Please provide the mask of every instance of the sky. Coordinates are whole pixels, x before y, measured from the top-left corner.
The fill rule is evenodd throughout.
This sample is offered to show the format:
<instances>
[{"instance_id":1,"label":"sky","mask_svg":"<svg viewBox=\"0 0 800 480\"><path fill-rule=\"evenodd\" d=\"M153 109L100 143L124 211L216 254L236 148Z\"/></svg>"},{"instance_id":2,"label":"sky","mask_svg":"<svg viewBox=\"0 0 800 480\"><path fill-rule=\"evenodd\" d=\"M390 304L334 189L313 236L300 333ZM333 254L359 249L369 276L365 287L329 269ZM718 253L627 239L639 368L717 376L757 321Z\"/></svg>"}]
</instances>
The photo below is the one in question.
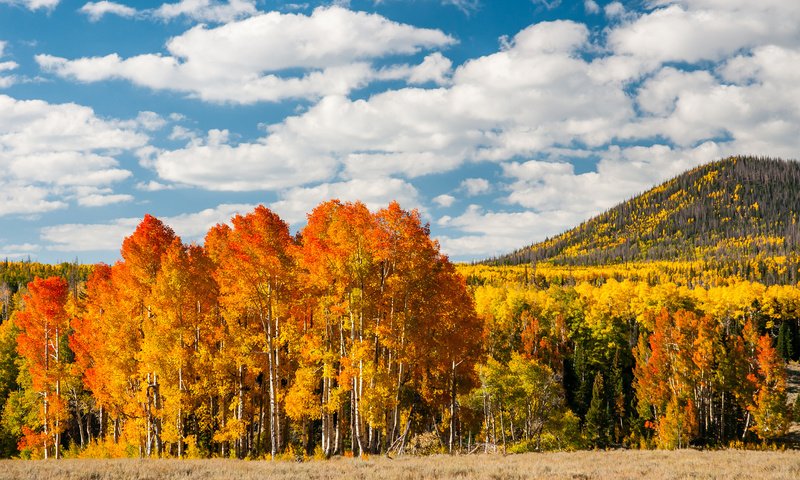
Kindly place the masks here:
<instances>
[{"instance_id":1,"label":"sky","mask_svg":"<svg viewBox=\"0 0 800 480\"><path fill-rule=\"evenodd\" d=\"M0 0L0 258L111 263L118 258L121 242L147 213L158 216L187 242L201 242L208 228L262 203L279 214L297 232L314 206L332 198L362 202L376 210L396 199L404 209L418 209L443 251L460 262L506 253L559 233L692 167L737 153L798 159L800 148L800 2L789 0L582 0L293 0L198 0L144 1Z\"/></svg>"}]
</instances>

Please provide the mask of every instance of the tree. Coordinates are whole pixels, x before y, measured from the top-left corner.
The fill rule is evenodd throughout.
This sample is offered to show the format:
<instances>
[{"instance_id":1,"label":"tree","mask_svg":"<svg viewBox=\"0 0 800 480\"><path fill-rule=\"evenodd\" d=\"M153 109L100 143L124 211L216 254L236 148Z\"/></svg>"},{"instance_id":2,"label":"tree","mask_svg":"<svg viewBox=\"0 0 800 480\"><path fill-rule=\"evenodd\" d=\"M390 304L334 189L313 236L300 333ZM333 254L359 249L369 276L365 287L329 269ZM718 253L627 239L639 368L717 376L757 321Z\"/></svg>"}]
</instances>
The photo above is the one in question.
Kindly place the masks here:
<instances>
[{"instance_id":1,"label":"tree","mask_svg":"<svg viewBox=\"0 0 800 480\"><path fill-rule=\"evenodd\" d=\"M788 361L794 358L794 341L792 328L788 320L783 320L780 325L776 343L777 352L784 361Z\"/></svg>"},{"instance_id":2,"label":"tree","mask_svg":"<svg viewBox=\"0 0 800 480\"><path fill-rule=\"evenodd\" d=\"M67 410L61 394L61 383L67 375L67 365L65 351L66 338L69 327L69 318L65 310L68 294L68 284L63 278L51 277L46 279L37 278L28 284L28 294L23 296L24 309L16 313L14 320L20 331L17 340L17 348L25 363L32 380L32 388L40 394L42 403L41 416L42 432L29 428L25 432L24 444L36 448L41 447L44 458L48 458L51 450L57 460L60 456L61 435L67 415Z\"/></svg>"},{"instance_id":3,"label":"tree","mask_svg":"<svg viewBox=\"0 0 800 480\"><path fill-rule=\"evenodd\" d=\"M586 431L592 443L598 447L603 448L608 445L608 439L607 434L610 421L610 417L609 406L605 399L606 398L603 377L599 371L595 376L593 384L591 403L586 415Z\"/></svg>"},{"instance_id":4,"label":"tree","mask_svg":"<svg viewBox=\"0 0 800 480\"><path fill-rule=\"evenodd\" d=\"M119 441L124 429L126 420L139 418L140 410L137 402L138 386L138 355L142 341L140 326L137 318L131 315L129 299L122 287L121 277L125 268L124 264L118 263L112 267L102 264L96 265L87 282L85 303L82 314L72 319L72 333L68 339L75 356L75 366L82 378L84 386L92 393L97 409L98 437L103 438L109 436L115 444ZM135 443L140 442L137 433Z\"/></svg>"},{"instance_id":5,"label":"tree","mask_svg":"<svg viewBox=\"0 0 800 480\"><path fill-rule=\"evenodd\" d=\"M754 378L757 390L754 399L754 403L750 408L755 424L750 428L763 440L771 440L786 433L790 420L787 409L786 374L784 361L780 358L772 344L772 340L769 335L764 335L759 338L757 349L757 362L758 368Z\"/></svg>"},{"instance_id":6,"label":"tree","mask_svg":"<svg viewBox=\"0 0 800 480\"><path fill-rule=\"evenodd\" d=\"M258 336L244 341L259 350L247 353L261 356L252 366L258 374L265 371L269 405L269 437L270 453L273 458L281 449L285 440L282 436L283 407L282 380L288 377L286 367L290 365L285 355L285 329L290 328L294 293L296 284L294 276L293 240L290 235L287 224L265 207L260 206L247 215L237 215L232 220L233 228L218 226L207 239L212 258L216 265L216 278L220 288L220 301L224 315L229 324L240 325L239 336ZM247 361L238 360L240 393L236 419L241 421L244 407L244 378Z\"/></svg>"},{"instance_id":7,"label":"tree","mask_svg":"<svg viewBox=\"0 0 800 480\"><path fill-rule=\"evenodd\" d=\"M12 392L19 389L18 380L20 359L17 350L17 338L19 334L19 330L10 318L0 323L0 413L4 419L0 423L0 457L5 458L11 457L16 451L17 440L14 434L5 424L10 415L5 412L6 405Z\"/></svg>"},{"instance_id":8,"label":"tree","mask_svg":"<svg viewBox=\"0 0 800 480\"><path fill-rule=\"evenodd\" d=\"M115 278L122 301L123 312L127 317L124 321L128 328L138 329L139 337L132 345L142 351L147 332L155 317L151 291L156 282L164 255L177 238L173 230L148 213L132 234L124 239L120 253L123 261ZM163 425L159 413L163 400L161 396L161 386L157 372L153 369L137 355L135 359L139 374L130 379L133 391L137 392L137 399L140 410L136 416L144 421L144 445L139 444L142 456L161 455L163 447L161 436Z\"/></svg>"}]
</instances>

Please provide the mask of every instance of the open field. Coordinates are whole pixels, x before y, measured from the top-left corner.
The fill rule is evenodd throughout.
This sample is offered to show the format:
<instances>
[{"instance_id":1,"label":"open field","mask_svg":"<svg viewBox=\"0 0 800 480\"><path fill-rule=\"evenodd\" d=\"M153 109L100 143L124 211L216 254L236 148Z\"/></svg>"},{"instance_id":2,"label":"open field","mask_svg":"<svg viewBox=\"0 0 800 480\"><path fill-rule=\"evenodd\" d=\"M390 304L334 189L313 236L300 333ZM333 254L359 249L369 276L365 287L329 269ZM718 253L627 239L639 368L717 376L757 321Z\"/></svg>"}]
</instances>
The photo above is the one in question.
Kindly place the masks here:
<instances>
[{"instance_id":1,"label":"open field","mask_svg":"<svg viewBox=\"0 0 800 480\"><path fill-rule=\"evenodd\" d=\"M239 480L262 479L355 479L378 478L382 480L403 479L443 479L447 478L480 479L568 479L645 478L649 480L695 478L768 479L800 479L800 451L768 452L728 450L718 451L587 451L583 452L513 455L438 456L422 458L408 457L389 459L384 457L365 460L339 458L328 461L317 461L304 463L224 460L106 460L0 461L0 479L90 479L94 480L129 479L135 480L178 479L222 479Z\"/></svg>"}]
</instances>

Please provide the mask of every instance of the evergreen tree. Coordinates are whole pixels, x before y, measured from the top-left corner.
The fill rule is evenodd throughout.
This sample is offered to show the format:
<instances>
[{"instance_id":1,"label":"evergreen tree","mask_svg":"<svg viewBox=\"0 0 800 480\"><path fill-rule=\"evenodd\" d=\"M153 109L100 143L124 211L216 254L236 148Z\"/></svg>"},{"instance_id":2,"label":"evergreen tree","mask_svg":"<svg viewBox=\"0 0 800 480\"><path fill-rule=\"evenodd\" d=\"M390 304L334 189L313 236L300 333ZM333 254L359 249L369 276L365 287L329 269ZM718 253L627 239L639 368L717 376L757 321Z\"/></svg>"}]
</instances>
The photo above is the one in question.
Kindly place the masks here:
<instances>
[{"instance_id":1,"label":"evergreen tree","mask_svg":"<svg viewBox=\"0 0 800 480\"><path fill-rule=\"evenodd\" d=\"M609 374L609 393L608 404L610 407L610 419L608 431L608 439L616 443L620 443L625 435L624 427L626 410L625 405L625 398L622 369L620 363L620 350L618 349L615 353L613 364Z\"/></svg>"},{"instance_id":2,"label":"evergreen tree","mask_svg":"<svg viewBox=\"0 0 800 480\"><path fill-rule=\"evenodd\" d=\"M795 400L794 404L792 408L793 418L794 422L799 423L800 423L800 395L795 396Z\"/></svg>"},{"instance_id":3,"label":"evergreen tree","mask_svg":"<svg viewBox=\"0 0 800 480\"><path fill-rule=\"evenodd\" d=\"M780 326L776 344L776 348L779 355L785 362L792 358L792 351L793 347L792 342L792 336L790 332L788 322L783 321Z\"/></svg>"},{"instance_id":4,"label":"evergreen tree","mask_svg":"<svg viewBox=\"0 0 800 480\"><path fill-rule=\"evenodd\" d=\"M609 423L609 417L608 404L605 400L604 383L602 374L599 371L595 376L592 391L591 403L586 415L586 422L585 427L587 435L590 440L596 447L603 448L607 446L607 434Z\"/></svg>"}]
</instances>

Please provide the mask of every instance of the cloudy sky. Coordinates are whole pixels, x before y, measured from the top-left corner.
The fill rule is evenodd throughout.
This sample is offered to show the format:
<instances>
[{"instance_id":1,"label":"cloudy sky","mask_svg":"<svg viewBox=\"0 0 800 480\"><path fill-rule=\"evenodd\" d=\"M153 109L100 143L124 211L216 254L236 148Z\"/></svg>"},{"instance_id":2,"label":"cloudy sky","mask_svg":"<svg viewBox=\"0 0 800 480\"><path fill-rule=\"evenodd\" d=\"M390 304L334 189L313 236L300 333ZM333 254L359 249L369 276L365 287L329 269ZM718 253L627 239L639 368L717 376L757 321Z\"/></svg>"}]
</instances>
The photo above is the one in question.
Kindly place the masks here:
<instances>
[{"instance_id":1,"label":"cloudy sky","mask_svg":"<svg viewBox=\"0 0 800 480\"><path fill-rule=\"evenodd\" d=\"M302 227L307 212L324 199L360 200L375 209L397 199L405 209L418 208L447 253L457 260L476 259L508 251L558 233L690 167L736 153L800 158L800 2L789 0L639 0L635 1L483 0L190 0L148 1L0 0L0 257L113 262L122 242L146 212L164 219L187 241L200 241L208 227L262 203L279 213L295 230Z\"/></svg>"}]
</instances>

